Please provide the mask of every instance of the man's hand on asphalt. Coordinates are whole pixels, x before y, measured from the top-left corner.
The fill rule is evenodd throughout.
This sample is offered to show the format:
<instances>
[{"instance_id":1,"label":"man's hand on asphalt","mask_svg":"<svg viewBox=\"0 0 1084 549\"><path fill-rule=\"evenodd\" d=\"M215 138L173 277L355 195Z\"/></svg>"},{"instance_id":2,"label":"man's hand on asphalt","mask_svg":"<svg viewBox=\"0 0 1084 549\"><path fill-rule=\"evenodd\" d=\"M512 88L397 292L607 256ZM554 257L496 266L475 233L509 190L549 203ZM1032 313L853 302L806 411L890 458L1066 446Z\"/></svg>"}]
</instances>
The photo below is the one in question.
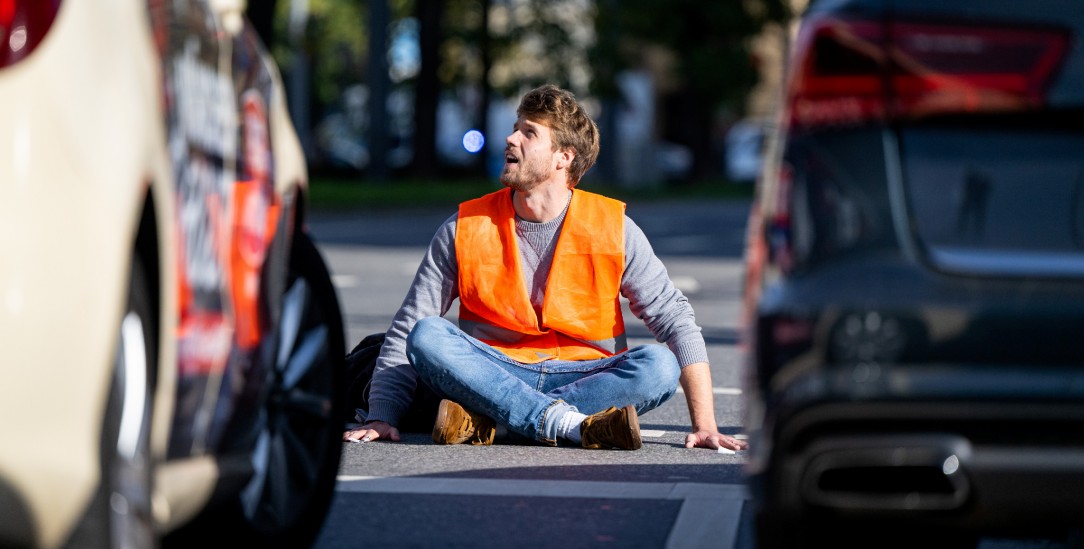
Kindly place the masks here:
<instances>
[{"instance_id":1,"label":"man's hand on asphalt","mask_svg":"<svg viewBox=\"0 0 1084 549\"><path fill-rule=\"evenodd\" d=\"M685 444L686 448L702 448L717 449L721 447L727 449L736 451L745 450L748 445L746 441L740 440L718 432L704 431L698 431L688 434L686 437Z\"/></svg>"},{"instance_id":2,"label":"man's hand on asphalt","mask_svg":"<svg viewBox=\"0 0 1084 549\"><path fill-rule=\"evenodd\" d=\"M343 436L343 442L368 442L380 439L391 441L400 441L400 436L397 428L383 421L370 421L355 429L346 431Z\"/></svg>"}]
</instances>

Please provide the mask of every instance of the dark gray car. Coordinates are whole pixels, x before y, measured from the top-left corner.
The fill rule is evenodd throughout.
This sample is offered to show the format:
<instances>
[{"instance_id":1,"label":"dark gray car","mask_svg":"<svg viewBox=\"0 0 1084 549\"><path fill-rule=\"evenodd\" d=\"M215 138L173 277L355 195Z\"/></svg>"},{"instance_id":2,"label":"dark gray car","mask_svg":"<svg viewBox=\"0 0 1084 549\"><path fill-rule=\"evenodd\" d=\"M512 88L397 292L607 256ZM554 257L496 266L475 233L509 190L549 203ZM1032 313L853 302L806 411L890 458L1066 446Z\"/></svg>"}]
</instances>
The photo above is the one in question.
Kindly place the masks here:
<instances>
[{"instance_id":1,"label":"dark gray car","mask_svg":"<svg viewBox=\"0 0 1084 549\"><path fill-rule=\"evenodd\" d=\"M748 426L752 440L748 469L762 546L883 546L912 543L967 546L984 537L1079 540L1084 517L1084 37L1084 5L1066 0L836 0L811 3L793 45L778 130L771 141L750 219L746 264L745 309L749 373Z\"/></svg>"}]
</instances>

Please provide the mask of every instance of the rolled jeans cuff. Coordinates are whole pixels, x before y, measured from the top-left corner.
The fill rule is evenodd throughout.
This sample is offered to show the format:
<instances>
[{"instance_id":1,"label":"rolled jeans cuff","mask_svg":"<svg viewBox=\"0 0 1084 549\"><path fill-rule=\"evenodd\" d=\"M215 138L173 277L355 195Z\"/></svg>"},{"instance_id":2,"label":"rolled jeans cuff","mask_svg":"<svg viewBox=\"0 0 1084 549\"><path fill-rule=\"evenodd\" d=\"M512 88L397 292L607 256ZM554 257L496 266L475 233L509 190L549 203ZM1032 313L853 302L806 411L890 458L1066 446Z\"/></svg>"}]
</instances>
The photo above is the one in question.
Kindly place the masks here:
<instances>
[{"instance_id":1,"label":"rolled jeans cuff","mask_svg":"<svg viewBox=\"0 0 1084 549\"><path fill-rule=\"evenodd\" d=\"M548 446L557 446L557 427L558 421L562 414L569 411L579 411L573 406L568 404L562 400L555 400L551 405L546 408L542 415L542 421L538 428L538 442Z\"/></svg>"}]
</instances>

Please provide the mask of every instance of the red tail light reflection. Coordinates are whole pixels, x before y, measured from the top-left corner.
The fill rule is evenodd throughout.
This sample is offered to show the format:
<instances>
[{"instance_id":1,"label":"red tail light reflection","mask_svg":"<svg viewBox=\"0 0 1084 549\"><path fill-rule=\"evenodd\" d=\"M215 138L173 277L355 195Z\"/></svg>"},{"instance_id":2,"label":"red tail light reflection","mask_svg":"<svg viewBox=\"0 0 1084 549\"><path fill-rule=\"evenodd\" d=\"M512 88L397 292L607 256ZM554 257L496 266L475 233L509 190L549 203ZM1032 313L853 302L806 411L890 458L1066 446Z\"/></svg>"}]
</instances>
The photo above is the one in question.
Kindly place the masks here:
<instances>
[{"instance_id":1,"label":"red tail light reflection","mask_svg":"<svg viewBox=\"0 0 1084 549\"><path fill-rule=\"evenodd\" d=\"M7 67L20 61L32 53L45 37L56 17L61 0L0 0L0 68Z\"/></svg>"},{"instance_id":2,"label":"red tail light reflection","mask_svg":"<svg viewBox=\"0 0 1084 549\"><path fill-rule=\"evenodd\" d=\"M1004 28L926 23L883 22L824 18L807 23L799 36L794 55L795 71L788 90L788 120L792 127L814 127L964 112L1007 112L1028 110L1043 106L1045 91L1064 59L1069 45L1069 33L1059 29Z\"/></svg>"}]
</instances>

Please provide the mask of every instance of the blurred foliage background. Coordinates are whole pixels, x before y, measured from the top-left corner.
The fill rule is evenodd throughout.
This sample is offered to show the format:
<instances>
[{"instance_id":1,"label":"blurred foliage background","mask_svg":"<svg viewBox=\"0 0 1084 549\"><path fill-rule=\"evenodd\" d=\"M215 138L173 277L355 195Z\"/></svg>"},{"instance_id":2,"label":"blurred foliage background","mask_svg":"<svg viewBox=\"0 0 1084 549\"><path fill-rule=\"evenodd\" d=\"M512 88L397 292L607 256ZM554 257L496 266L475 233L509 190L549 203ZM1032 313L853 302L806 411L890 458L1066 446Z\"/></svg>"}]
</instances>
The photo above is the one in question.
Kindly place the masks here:
<instances>
[{"instance_id":1,"label":"blurred foliage background","mask_svg":"<svg viewBox=\"0 0 1084 549\"><path fill-rule=\"evenodd\" d=\"M770 118L770 96L777 92L788 25L801 0L250 0L247 14L282 69L291 111L316 181L395 183L417 187L419 181L492 181L503 159L503 147L520 94L541 83L554 83L572 90L586 105L602 130L602 154L585 181L610 187L647 192L676 187L747 185L748 174L735 171L732 164L743 151L735 148L732 129L743 126L754 141ZM487 143L463 138L476 129Z\"/></svg>"}]
</instances>

